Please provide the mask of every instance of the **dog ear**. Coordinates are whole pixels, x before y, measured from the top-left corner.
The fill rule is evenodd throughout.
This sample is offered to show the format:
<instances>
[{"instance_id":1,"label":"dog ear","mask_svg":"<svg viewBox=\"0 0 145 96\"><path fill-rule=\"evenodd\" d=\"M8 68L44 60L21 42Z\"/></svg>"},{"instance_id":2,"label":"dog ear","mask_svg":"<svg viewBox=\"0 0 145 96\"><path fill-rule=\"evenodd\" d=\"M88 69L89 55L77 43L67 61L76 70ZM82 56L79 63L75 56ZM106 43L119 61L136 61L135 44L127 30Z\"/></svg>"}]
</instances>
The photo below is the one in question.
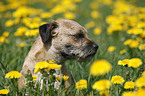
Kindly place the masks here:
<instances>
[{"instance_id":1,"label":"dog ear","mask_svg":"<svg viewBox=\"0 0 145 96\"><path fill-rule=\"evenodd\" d=\"M57 23L54 21L50 22L52 23L45 24L40 26L39 28L39 32L43 43L45 43L51 40L54 35L55 37L56 33L57 32L52 31L58 26Z\"/></svg>"}]
</instances>

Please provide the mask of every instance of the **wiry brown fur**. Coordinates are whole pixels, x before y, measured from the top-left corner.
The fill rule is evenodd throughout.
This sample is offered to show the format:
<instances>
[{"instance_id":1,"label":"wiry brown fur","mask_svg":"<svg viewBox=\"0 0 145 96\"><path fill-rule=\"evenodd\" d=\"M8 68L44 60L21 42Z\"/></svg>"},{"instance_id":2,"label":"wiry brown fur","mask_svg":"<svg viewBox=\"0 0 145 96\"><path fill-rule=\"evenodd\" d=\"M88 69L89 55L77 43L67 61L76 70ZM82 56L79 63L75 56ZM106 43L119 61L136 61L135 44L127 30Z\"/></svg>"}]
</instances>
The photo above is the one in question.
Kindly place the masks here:
<instances>
[{"instance_id":1,"label":"wiry brown fur","mask_svg":"<svg viewBox=\"0 0 145 96\"><path fill-rule=\"evenodd\" d=\"M68 85L67 83L68 87L70 82L71 83L75 82L74 81L73 77L67 69L64 63L67 60L72 58L66 58L63 56L62 56L61 52L64 53L71 55L77 53L75 54L80 54L77 56L81 56L77 59L86 59L86 53L91 54L91 52L92 51L89 51L91 47L87 48L87 45L90 43L94 43L93 41L89 39L87 35L88 33L86 29L74 21L70 20L62 19L61 20L57 20L55 21L58 25L59 26L52 31L56 33L54 35L52 32L53 37L52 40L48 41L47 43L43 43L40 36L38 36L38 37L32 46L26 58L25 59L22 70L21 72L23 76L19 79L18 84L20 89L24 87L25 86L24 81L24 77L29 71L32 75L33 74L34 68L36 63L40 61L43 61L47 59L54 59L58 64L62 64L62 73L65 75L69 75L69 84L67 81ZM80 40L78 40L72 36L69 35L74 35L81 32L84 36L84 38ZM73 46L71 50L68 51L71 51L70 54L68 53L70 52L67 53L68 50L64 47L69 44ZM93 51L92 52L94 52L93 55L96 51L96 50L92 48ZM84 50L85 48L85 52Z\"/></svg>"}]
</instances>

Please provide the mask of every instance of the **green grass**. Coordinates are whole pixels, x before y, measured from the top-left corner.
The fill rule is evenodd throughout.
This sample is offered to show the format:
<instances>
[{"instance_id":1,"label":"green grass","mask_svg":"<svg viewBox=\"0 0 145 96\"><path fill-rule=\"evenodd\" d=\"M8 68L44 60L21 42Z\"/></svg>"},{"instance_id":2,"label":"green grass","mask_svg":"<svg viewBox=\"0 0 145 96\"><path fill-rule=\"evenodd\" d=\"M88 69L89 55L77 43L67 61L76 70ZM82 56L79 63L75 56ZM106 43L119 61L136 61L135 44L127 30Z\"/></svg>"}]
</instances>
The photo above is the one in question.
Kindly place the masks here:
<instances>
[{"instance_id":1,"label":"green grass","mask_svg":"<svg viewBox=\"0 0 145 96\"><path fill-rule=\"evenodd\" d=\"M89 76L89 70L90 66L95 60L100 59L104 59L111 63L113 67L111 72L104 75L95 77L91 76L91 80L88 84L88 90L92 90L90 92L94 92L94 95L99 96L99 91L96 91L91 89L91 85L92 85L98 80L105 79L110 80L112 76L117 75L119 75L125 78L126 74L126 70L127 69L122 66L118 66L117 63L120 59L121 60L128 58L130 59L136 57L142 59L143 63L143 65L140 70L139 72L139 76L137 77L140 77L143 70L145 70L144 61L145 63L145 52L134 48L132 49L127 46L123 45L122 37L123 38L127 39L126 40L130 38L130 35L126 34L127 33L121 32L115 33L111 35L107 35L107 33L106 33L108 25L105 20L107 16L112 14L112 6L105 5L100 3L97 11L99 12L100 16L100 17L96 19L92 19L89 13L93 10L89 7L89 4L94 0L82 0L82 2L76 4L77 8L73 13L76 14L76 18L74 20L79 23L83 26L87 23L91 21L92 21L96 22L95 27L100 26L103 32L99 35L94 35L93 31L94 27L89 29L88 28L88 32L89 38L90 38L96 42L99 46L97 53L91 61L84 62L80 62L72 60L66 61L67 68L68 68L75 78L76 82L82 79L88 80ZM0 43L0 89L8 88L11 92L6 96L14 96L13 90L13 86L11 81L5 78L5 74L11 71L16 70L20 72L24 61L31 47L31 46L37 37L38 36L26 37L25 36L19 37L14 36L14 33L18 27L23 25L22 23L15 25L11 27L5 27L5 22L10 19L15 19L12 17L6 18L4 17L7 12L13 12L17 9L11 9L13 10L8 10L4 12L0 12L3 16L0 20L0 36L2 35L4 31L6 31L10 32L10 35L6 38L8 39L8 43L7 44L3 43ZM48 12L50 9L46 7L44 3L40 2L39 3L29 4L27 5L30 7L42 9L43 11ZM43 19L43 21L48 22L52 21L50 20L55 20L59 18L64 18L63 14L59 14L47 19ZM141 0L137 0L137 2L133 4L136 6L140 6L144 7L145 5L145 1ZM110 46L114 46L117 48L115 52L109 53L106 49ZM116 96L115 93L115 89L114 85L110 88L110 92L111 96ZM123 55L119 54L120 50L125 49L123 48L127 49L127 52ZM22 47L18 47L17 44L21 43L19 42L25 42L26 46ZM78 96L86 96L85 90L82 90ZM74 91L70 93L70 95L75 96L74 94L78 94L77 93L76 89ZM5 4L7 4L5 0L4 0L0 2L5 2ZM129 68L130 72L132 72L132 68ZM87 95L91 94L88 91ZM61 90L62 94L64 90ZM137 79L136 77L134 81ZM38 96L40 95L39 93ZM62 95L61 93L60 96Z\"/></svg>"}]
</instances>

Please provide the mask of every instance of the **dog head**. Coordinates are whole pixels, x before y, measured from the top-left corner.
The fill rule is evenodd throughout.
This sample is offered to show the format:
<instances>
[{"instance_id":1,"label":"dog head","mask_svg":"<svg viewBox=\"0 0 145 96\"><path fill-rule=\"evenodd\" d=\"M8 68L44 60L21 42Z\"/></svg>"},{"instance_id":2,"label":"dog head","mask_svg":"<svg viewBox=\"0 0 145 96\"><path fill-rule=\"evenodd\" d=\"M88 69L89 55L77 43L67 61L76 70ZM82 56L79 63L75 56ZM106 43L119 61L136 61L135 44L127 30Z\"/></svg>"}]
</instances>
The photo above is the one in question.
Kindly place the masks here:
<instances>
[{"instance_id":1,"label":"dog head","mask_svg":"<svg viewBox=\"0 0 145 96\"><path fill-rule=\"evenodd\" d=\"M47 24L45 24L39 27L39 30L41 38L43 43L46 43L51 42L51 46L60 53L63 58L66 59L78 59L79 61L83 61L87 60L95 55L96 52L98 48L98 45L93 41L88 38L88 33L86 29L76 22L71 20L61 19L60 20L52 21L51 23Z\"/></svg>"}]
</instances>

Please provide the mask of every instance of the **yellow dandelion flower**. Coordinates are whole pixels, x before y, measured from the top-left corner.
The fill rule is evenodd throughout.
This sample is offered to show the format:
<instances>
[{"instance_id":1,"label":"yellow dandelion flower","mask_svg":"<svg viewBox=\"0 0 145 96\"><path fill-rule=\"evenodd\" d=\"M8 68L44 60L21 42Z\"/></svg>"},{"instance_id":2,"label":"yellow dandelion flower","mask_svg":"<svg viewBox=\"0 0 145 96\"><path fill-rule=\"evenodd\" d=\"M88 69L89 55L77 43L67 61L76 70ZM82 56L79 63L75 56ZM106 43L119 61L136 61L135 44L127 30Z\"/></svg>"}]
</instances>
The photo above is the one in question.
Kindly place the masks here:
<instances>
[{"instance_id":1,"label":"yellow dandelion flower","mask_svg":"<svg viewBox=\"0 0 145 96\"><path fill-rule=\"evenodd\" d=\"M111 82L115 84L120 84L126 81L123 79L124 78L118 75L116 75L111 78Z\"/></svg>"},{"instance_id":2,"label":"yellow dandelion flower","mask_svg":"<svg viewBox=\"0 0 145 96\"><path fill-rule=\"evenodd\" d=\"M37 81L37 79L33 79L33 81Z\"/></svg>"},{"instance_id":3,"label":"yellow dandelion flower","mask_svg":"<svg viewBox=\"0 0 145 96\"><path fill-rule=\"evenodd\" d=\"M14 32L14 36L23 36L23 35L28 29L25 27L19 27L15 33Z\"/></svg>"},{"instance_id":4,"label":"yellow dandelion flower","mask_svg":"<svg viewBox=\"0 0 145 96\"><path fill-rule=\"evenodd\" d=\"M134 92L130 91L128 92L124 92L123 91L122 96L136 96L136 94Z\"/></svg>"},{"instance_id":5,"label":"yellow dandelion flower","mask_svg":"<svg viewBox=\"0 0 145 96\"><path fill-rule=\"evenodd\" d=\"M22 23L26 24L27 22L31 22L32 20L32 18L26 17L22 19Z\"/></svg>"},{"instance_id":6,"label":"yellow dandelion flower","mask_svg":"<svg viewBox=\"0 0 145 96\"><path fill-rule=\"evenodd\" d=\"M94 95L86 95L89 96L96 96Z\"/></svg>"},{"instance_id":7,"label":"yellow dandelion flower","mask_svg":"<svg viewBox=\"0 0 145 96\"><path fill-rule=\"evenodd\" d=\"M135 84L135 83L131 81L126 81L128 82L125 82L124 88L127 89L132 89L133 88L134 90Z\"/></svg>"},{"instance_id":8,"label":"yellow dandelion flower","mask_svg":"<svg viewBox=\"0 0 145 96\"><path fill-rule=\"evenodd\" d=\"M60 75L59 74L56 78L59 82L61 79L60 80ZM62 76L61 75L61 77L62 77Z\"/></svg>"},{"instance_id":9,"label":"yellow dandelion flower","mask_svg":"<svg viewBox=\"0 0 145 96\"><path fill-rule=\"evenodd\" d=\"M45 61L41 61L39 62L35 65L35 68L34 73L36 73L40 71L42 69L48 69L48 65L50 64Z\"/></svg>"},{"instance_id":10,"label":"yellow dandelion flower","mask_svg":"<svg viewBox=\"0 0 145 96\"><path fill-rule=\"evenodd\" d=\"M129 24L129 26L133 27L136 26L137 22L138 24L138 19L137 15L131 15L133 16L128 16L128 20L130 21Z\"/></svg>"},{"instance_id":11,"label":"yellow dandelion flower","mask_svg":"<svg viewBox=\"0 0 145 96\"><path fill-rule=\"evenodd\" d=\"M5 31L3 34L4 37L8 37L9 36L9 32Z\"/></svg>"},{"instance_id":12,"label":"yellow dandelion flower","mask_svg":"<svg viewBox=\"0 0 145 96\"><path fill-rule=\"evenodd\" d=\"M16 46L23 47L27 44L23 42L22 42Z\"/></svg>"},{"instance_id":13,"label":"yellow dandelion flower","mask_svg":"<svg viewBox=\"0 0 145 96\"><path fill-rule=\"evenodd\" d=\"M48 22L41 22L40 25L46 24Z\"/></svg>"},{"instance_id":14,"label":"yellow dandelion flower","mask_svg":"<svg viewBox=\"0 0 145 96\"><path fill-rule=\"evenodd\" d=\"M11 78L9 79L15 78L19 78L23 75L17 71L12 71L8 73L5 75L5 78Z\"/></svg>"},{"instance_id":15,"label":"yellow dandelion flower","mask_svg":"<svg viewBox=\"0 0 145 96\"><path fill-rule=\"evenodd\" d=\"M103 75L111 71L112 67L112 66L108 61L101 59L100 60L96 60L95 63L94 61L90 68L90 74L95 76L102 75Z\"/></svg>"},{"instance_id":16,"label":"yellow dandelion flower","mask_svg":"<svg viewBox=\"0 0 145 96\"><path fill-rule=\"evenodd\" d=\"M7 40L6 38L5 43L8 43L8 39Z\"/></svg>"},{"instance_id":17,"label":"yellow dandelion flower","mask_svg":"<svg viewBox=\"0 0 145 96\"><path fill-rule=\"evenodd\" d=\"M64 14L64 17L67 19L74 19L75 17L75 15L73 13L69 12L68 12Z\"/></svg>"},{"instance_id":18,"label":"yellow dandelion flower","mask_svg":"<svg viewBox=\"0 0 145 96\"><path fill-rule=\"evenodd\" d=\"M107 50L109 51L107 52L112 52L116 50L116 47L114 46L109 46Z\"/></svg>"},{"instance_id":19,"label":"yellow dandelion flower","mask_svg":"<svg viewBox=\"0 0 145 96\"><path fill-rule=\"evenodd\" d=\"M141 50L145 50L145 45L140 45L137 47Z\"/></svg>"},{"instance_id":20,"label":"yellow dandelion flower","mask_svg":"<svg viewBox=\"0 0 145 96\"><path fill-rule=\"evenodd\" d=\"M77 82L76 85L76 89L86 89L87 87L87 81L85 80L81 80Z\"/></svg>"},{"instance_id":21,"label":"yellow dandelion flower","mask_svg":"<svg viewBox=\"0 0 145 96\"><path fill-rule=\"evenodd\" d=\"M123 26L119 24L114 24L110 25L107 29L107 34L110 35L114 32L123 30Z\"/></svg>"},{"instance_id":22,"label":"yellow dandelion flower","mask_svg":"<svg viewBox=\"0 0 145 96\"><path fill-rule=\"evenodd\" d=\"M35 79L39 77L34 75L32 77L34 82L35 81L38 79Z\"/></svg>"},{"instance_id":23,"label":"yellow dandelion flower","mask_svg":"<svg viewBox=\"0 0 145 96\"><path fill-rule=\"evenodd\" d=\"M69 76L65 76L64 74L63 79L65 81L67 81L69 78Z\"/></svg>"},{"instance_id":24,"label":"yellow dandelion flower","mask_svg":"<svg viewBox=\"0 0 145 96\"><path fill-rule=\"evenodd\" d=\"M145 77L144 76L139 78L138 78L135 83L136 85L136 87L140 87L145 86Z\"/></svg>"},{"instance_id":25,"label":"yellow dandelion flower","mask_svg":"<svg viewBox=\"0 0 145 96\"><path fill-rule=\"evenodd\" d=\"M145 88L139 88L136 93L136 96L145 96Z\"/></svg>"},{"instance_id":26,"label":"yellow dandelion flower","mask_svg":"<svg viewBox=\"0 0 145 96\"><path fill-rule=\"evenodd\" d=\"M145 19L145 13L141 13L140 15L139 13L139 18L141 19Z\"/></svg>"},{"instance_id":27,"label":"yellow dandelion flower","mask_svg":"<svg viewBox=\"0 0 145 96\"><path fill-rule=\"evenodd\" d=\"M20 18L16 18L14 21L14 24L16 24L20 23L21 18L20 20Z\"/></svg>"},{"instance_id":28,"label":"yellow dandelion flower","mask_svg":"<svg viewBox=\"0 0 145 96\"><path fill-rule=\"evenodd\" d=\"M91 13L91 17L94 18L98 18L99 17L99 13L96 11L92 11Z\"/></svg>"},{"instance_id":29,"label":"yellow dandelion flower","mask_svg":"<svg viewBox=\"0 0 145 96\"><path fill-rule=\"evenodd\" d=\"M40 22L34 22L32 23L27 23L26 26L30 28L34 28L38 28L40 24L38 23ZM35 32L34 31L34 30L35 29L29 31ZM31 34L32 34L32 33L31 32Z\"/></svg>"},{"instance_id":30,"label":"yellow dandelion flower","mask_svg":"<svg viewBox=\"0 0 145 96\"><path fill-rule=\"evenodd\" d=\"M61 13L65 11L65 8L64 7L60 5L56 5L55 7L50 10L50 11L53 15Z\"/></svg>"},{"instance_id":31,"label":"yellow dandelion flower","mask_svg":"<svg viewBox=\"0 0 145 96\"><path fill-rule=\"evenodd\" d=\"M43 18L48 18L52 17L52 14L48 12L44 12L46 13L42 13L41 16Z\"/></svg>"},{"instance_id":32,"label":"yellow dandelion flower","mask_svg":"<svg viewBox=\"0 0 145 96\"><path fill-rule=\"evenodd\" d=\"M48 67L49 70L54 69L60 69L61 67L61 65L55 64L49 64Z\"/></svg>"},{"instance_id":33,"label":"yellow dandelion flower","mask_svg":"<svg viewBox=\"0 0 145 96\"><path fill-rule=\"evenodd\" d=\"M91 2L90 4L90 8L96 10L98 9L98 2L96 5L96 2Z\"/></svg>"},{"instance_id":34,"label":"yellow dandelion flower","mask_svg":"<svg viewBox=\"0 0 145 96\"><path fill-rule=\"evenodd\" d=\"M27 84L27 82L24 83Z\"/></svg>"},{"instance_id":35,"label":"yellow dandelion flower","mask_svg":"<svg viewBox=\"0 0 145 96\"><path fill-rule=\"evenodd\" d=\"M145 29L140 35L141 38L145 38Z\"/></svg>"},{"instance_id":36,"label":"yellow dandelion flower","mask_svg":"<svg viewBox=\"0 0 145 96\"><path fill-rule=\"evenodd\" d=\"M89 22L85 25L85 28L89 29L94 27L95 26L95 22L93 21Z\"/></svg>"},{"instance_id":37,"label":"yellow dandelion flower","mask_svg":"<svg viewBox=\"0 0 145 96\"><path fill-rule=\"evenodd\" d=\"M38 62L35 66L35 68L43 69L44 68L48 68L49 63L48 63L45 61L42 61Z\"/></svg>"},{"instance_id":38,"label":"yellow dandelion flower","mask_svg":"<svg viewBox=\"0 0 145 96\"><path fill-rule=\"evenodd\" d=\"M130 45L132 41L132 39L129 39L125 41L124 44L125 45Z\"/></svg>"},{"instance_id":39,"label":"yellow dandelion flower","mask_svg":"<svg viewBox=\"0 0 145 96\"><path fill-rule=\"evenodd\" d=\"M37 22L37 23L41 21L41 18L37 17L34 17L32 20L32 22Z\"/></svg>"},{"instance_id":40,"label":"yellow dandelion flower","mask_svg":"<svg viewBox=\"0 0 145 96\"><path fill-rule=\"evenodd\" d=\"M93 84L92 88L98 90L103 90L110 89L111 85L111 82L108 80L101 80L97 81Z\"/></svg>"},{"instance_id":41,"label":"yellow dandelion flower","mask_svg":"<svg viewBox=\"0 0 145 96\"><path fill-rule=\"evenodd\" d=\"M139 44L140 43L136 40L132 40L132 42L128 45L132 48L137 48Z\"/></svg>"},{"instance_id":42,"label":"yellow dandelion flower","mask_svg":"<svg viewBox=\"0 0 145 96\"><path fill-rule=\"evenodd\" d=\"M143 43L143 38L139 37L134 38L136 39L136 41L140 42L138 43Z\"/></svg>"},{"instance_id":43,"label":"yellow dandelion flower","mask_svg":"<svg viewBox=\"0 0 145 96\"><path fill-rule=\"evenodd\" d=\"M5 41L5 37L4 36L0 36L0 42L4 42Z\"/></svg>"},{"instance_id":44,"label":"yellow dandelion flower","mask_svg":"<svg viewBox=\"0 0 145 96\"><path fill-rule=\"evenodd\" d=\"M34 29L30 30L27 30L24 35L27 36L34 36L38 34L39 33L38 29ZM37 26L33 25L31 26L36 26L34 27L38 26L40 25L35 25Z\"/></svg>"},{"instance_id":45,"label":"yellow dandelion flower","mask_svg":"<svg viewBox=\"0 0 145 96\"><path fill-rule=\"evenodd\" d=\"M5 25L6 27L10 27L14 24L13 20L9 20L7 21L6 21Z\"/></svg>"},{"instance_id":46,"label":"yellow dandelion flower","mask_svg":"<svg viewBox=\"0 0 145 96\"><path fill-rule=\"evenodd\" d=\"M109 91L110 90L101 90L99 93L100 96L110 96Z\"/></svg>"},{"instance_id":47,"label":"yellow dandelion flower","mask_svg":"<svg viewBox=\"0 0 145 96\"><path fill-rule=\"evenodd\" d=\"M128 67L131 67L136 68L140 66L141 64L142 66L142 60L138 58L134 58L130 59L130 60L128 64Z\"/></svg>"},{"instance_id":48,"label":"yellow dandelion flower","mask_svg":"<svg viewBox=\"0 0 145 96\"><path fill-rule=\"evenodd\" d=\"M1 89L0 92L0 94L8 94L9 93L9 89Z\"/></svg>"},{"instance_id":49,"label":"yellow dandelion flower","mask_svg":"<svg viewBox=\"0 0 145 96\"><path fill-rule=\"evenodd\" d=\"M111 5L113 1L114 0L99 0L105 5Z\"/></svg>"},{"instance_id":50,"label":"yellow dandelion flower","mask_svg":"<svg viewBox=\"0 0 145 96\"><path fill-rule=\"evenodd\" d=\"M120 51L120 53L121 55L125 53L127 51L124 49Z\"/></svg>"},{"instance_id":51,"label":"yellow dandelion flower","mask_svg":"<svg viewBox=\"0 0 145 96\"><path fill-rule=\"evenodd\" d=\"M142 76L144 76L145 78L145 71L143 71Z\"/></svg>"},{"instance_id":52,"label":"yellow dandelion flower","mask_svg":"<svg viewBox=\"0 0 145 96\"><path fill-rule=\"evenodd\" d=\"M53 59L48 61L50 64L55 64L55 60Z\"/></svg>"},{"instance_id":53,"label":"yellow dandelion flower","mask_svg":"<svg viewBox=\"0 0 145 96\"><path fill-rule=\"evenodd\" d=\"M106 21L109 25L110 24L115 21L118 20L117 16L113 15L109 15L108 17L107 15Z\"/></svg>"},{"instance_id":54,"label":"yellow dandelion flower","mask_svg":"<svg viewBox=\"0 0 145 96\"><path fill-rule=\"evenodd\" d=\"M101 32L101 28L96 27L94 30L94 33L95 35L99 35Z\"/></svg>"},{"instance_id":55,"label":"yellow dandelion flower","mask_svg":"<svg viewBox=\"0 0 145 96\"><path fill-rule=\"evenodd\" d=\"M62 80L67 81L69 78L69 76L64 75L63 77L62 75L60 80L60 76L59 75L55 78L59 81L62 79Z\"/></svg>"},{"instance_id":56,"label":"yellow dandelion flower","mask_svg":"<svg viewBox=\"0 0 145 96\"><path fill-rule=\"evenodd\" d=\"M144 31L142 29L138 28L132 28L128 30L127 33L129 34L133 34L137 35L142 33Z\"/></svg>"},{"instance_id":57,"label":"yellow dandelion flower","mask_svg":"<svg viewBox=\"0 0 145 96\"><path fill-rule=\"evenodd\" d=\"M145 28L145 22L139 22L137 25L137 27L141 28Z\"/></svg>"},{"instance_id":58,"label":"yellow dandelion flower","mask_svg":"<svg viewBox=\"0 0 145 96\"><path fill-rule=\"evenodd\" d=\"M34 73L37 73L41 71L39 68L35 68L34 71Z\"/></svg>"},{"instance_id":59,"label":"yellow dandelion flower","mask_svg":"<svg viewBox=\"0 0 145 96\"><path fill-rule=\"evenodd\" d=\"M83 0L74 0L74 2L81 2Z\"/></svg>"},{"instance_id":60,"label":"yellow dandelion flower","mask_svg":"<svg viewBox=\"0 0 145 96\"><path fill-rule=\"evenodd\" d=\"M123 65L124 66L128 64L130 60L128 59L123 59L125 60L120 60L118 61L118 65Z\"/></svg>"}]
</instances>

